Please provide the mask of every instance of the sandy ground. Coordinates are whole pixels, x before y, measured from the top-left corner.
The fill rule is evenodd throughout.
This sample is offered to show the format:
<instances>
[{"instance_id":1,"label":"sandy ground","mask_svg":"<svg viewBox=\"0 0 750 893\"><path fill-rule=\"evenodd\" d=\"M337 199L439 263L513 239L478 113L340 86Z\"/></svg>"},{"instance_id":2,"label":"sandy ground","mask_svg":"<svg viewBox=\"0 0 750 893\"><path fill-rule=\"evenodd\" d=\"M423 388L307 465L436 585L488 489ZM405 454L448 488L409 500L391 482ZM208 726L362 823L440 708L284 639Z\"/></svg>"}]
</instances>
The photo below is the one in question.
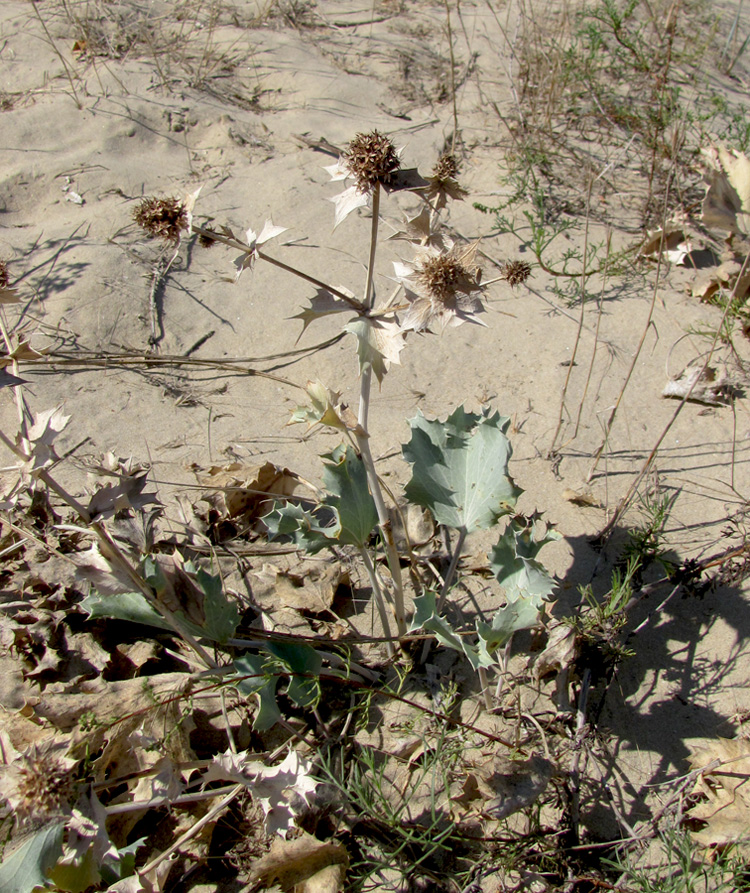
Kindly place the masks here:
<instances>
[{"instance_id":1,"label":"sandy ground","mask_svg":"<svg viewBox=\"0 0 750 893\"><path fill-rule=\"evenodd\" d=\"M184 243L159 295L159 343L150 347L149 291L162 248L145 239L131 219L137 200L145 195L184 195L202 186L195 217L257 231L268 217L289 231L269 245L270 253L338 286L361 291L371 219L356 212L334 231L331 198L341 189L322 168L335 160L297 139L300 134L341 147L358 132L376 128L392 136L407 163L428 171L453 131L444 9L441 5L326 3L261 19L253 3L238 3L211 28L199 3L195 18L179 22L166 16L171 3L114 4L137 17L101 39L113 46L134 32L133 44L109 55L85 54L59 2L39 2L46 32L28 2L6 0L0 9L0 95L3 99L0 183L0 249L24 302L9 317L33 335L33 343L82 356L104 351L181 355L192 350L195 358L238 358L299 385L317 377L355 402L358 389L353 344L346 339L326 350L288 354L336 336L336 322L321 321L302 334L294 316L313 293L304 283L262 263L233 284L232 251ZM523 509L540 509L565 537L545 550L545 561L560 579L559 611L575 602L580 582L606 592L611 556L591 547L676 409L660 395L667 378L707 348L685 329L719 317L685 292L685 273L670 271L660 281L654 317L596 475L586 480L609 410L618 396L648 315L654 272L646 270L642 290L609 285L589 389L583 392L594 343L594 312L584 320L583 338L569 384L557 463L548 459L580 313L552 299L547 276L537 268L526 288L495 287L484 327L466 325L439 336L412 337L373 401L370 435L382 472L396 489L408 473L398 451L416 409L442 417L462 402L475 411L488 403L512 418L513 474L525 491ZM150 464L165 503L195 483L190 464L273 461L318 479L318 455L336 443L328 436L284 427L300 393L282 382L183 369L125 369L24 368L29 402L37 412L61 403L72 417L58 451L76 448L61 474L78 494L86 481L77 463L108 450ZM626 817L635 822L647 808L639 791L686 771L687 739L735 734L738 717L749 711L746 642L750 621L746 587L722 586L698 600L672 600L663 610L648 602L649 621L631 642L637 656L624 666L603 707L618 771L628 794ZM647 483L677 497L667 529L670 547L680 556L704 557L719 549L728 518L747 505L750 419L743 396L731 407L686 406L664 440ZM470 199L452 206L448 223L463 240L481 237L486 279L507 258L527 256L514 238L489 236L491 219L471 206L499 197L508 135L496 112L512 113L507 49L496 17L485 3L463 3L455 29L458 119L466 154L461 179ZM410 258L403 241L383 245L376 283L379 295L393 289L391 260ZM384 232L415 205L399 195L384 203ZM14 434L16 412L7 388L0 401L3 431ZM569 488L590 493L592 505L575 505L565 497ZM150 15L151 48L138 28ZM637 243L637 232L615 237ZM736 362L730 372L743 384ZM635 524L637 508L623 520Z\"/></svg>"}]
</instances>

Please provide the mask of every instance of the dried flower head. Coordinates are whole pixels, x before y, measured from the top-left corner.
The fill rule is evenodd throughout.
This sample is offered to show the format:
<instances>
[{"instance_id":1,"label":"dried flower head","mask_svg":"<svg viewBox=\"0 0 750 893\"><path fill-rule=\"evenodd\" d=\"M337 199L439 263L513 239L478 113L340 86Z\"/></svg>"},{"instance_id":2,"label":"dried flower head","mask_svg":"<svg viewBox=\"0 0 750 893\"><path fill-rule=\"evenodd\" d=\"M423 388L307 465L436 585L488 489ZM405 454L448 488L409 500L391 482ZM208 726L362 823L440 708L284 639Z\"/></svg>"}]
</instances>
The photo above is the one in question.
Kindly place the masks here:
<instances>
[{"instance_id":1,"label":"dried flower head","mask_svg":"<svg viewBox=\"0 0 750 893\"><path fill-rule=\"evenodd\" d=\"M344 165L350 174L354 177L358 191L362 193L371 193L377 184L390 186L400 168L400 160L396 148L388 137L375 130L366 134L357 134L343 153Z\"/></svg>"},{"instance_id":2,"label":"dried flower head","mask_svg":"<svg viewBox=\"0 0 750 893\"><path fill-rule=\"evenodd\" d=\"M183 232L187 232L189 228L189 214L184 202L173 197L162 199L150 197L142 200L133 213L134 220L150 236L174 243L179 241Z\"/></svg>"},{"instance_id":3,"label":"dried flower head","mask_svg":"<svg viewBox=\"0 0 750 893\"><path fill-rule=\"evenodd\" d=\"M462 280L469 282L470 275L456 256L452 253L426 257L417 267L415 279L434 300L445 302L449 300Z\"/></svg>"},{"instance_id":4,"label":"dried flower head","mask_svg":"<svg viewBox=\"0 0 750 893\"><path fill-rule=\"evenodd\" d=\"M485 310L481 300L481 270L474 265L478 242L462 250L451 247L448 251L429 247L420 248L412 265L395 264L397 277L404 285L406 297L410 305L403 317L402 328L424 331L433 327L457 326L466 321L478 322L477 315Z\"/></svg>"},{"instance_id":5,"label":"dried flower head","mask_svg":"<svg viewBox=\"0 0 750 893\"><path fill-rule=\"evenodd\" d=\"M4 772L0 784L0 795L6 799L16 815L19 824L44 822L56 816L69 814L77 793L71 770L76 761L54 753L61 748L54 745L47 747L32 746L24 755L19 755Z\"/></svg>"},{"instance_id":6,"label":"dried flower head","mask_svg":"<svg viewBox=\"0 0 750 893\"><path fill-rule=\"evenodd\" d=\"M531 273L531 268L530 264L524 261L513 260L515 261L508 261L501 267L501 278L505 279L511 286L513 286L524 283Z\"/></svg>"},{"instance_id":7,"label":"dried flower head","mask_svg":"<svg viewBox=\"0 0 750 893\"><path fill-rule=\"evenodd\" d=\"M449 153L442 153L432 170L432 175L427 179L428 185L424 192L425 199L434 206L436 211L440 211L446 206L448 197L458 201L462 199L468 194L459 183L456 178L459 172L459 165L455 156Z\"/></svg>"},{"instance_id":8,"label":"dried flower head","mask_svg":"<svg viewBox=\"0 0 750 893\"><path fill-rule=\"evenodd\" d=\"M451 180L455 181L459 172L459 165L455 156L449 153L443 153L434 166L432 172L432 179L440 183L445 183Z\"/></svg>"},{"instance_id":9,"label":"dried flower head","mask_svg":"<svg viewBox=\"0 0 750 893\"><path fill-rule=\"evenodd\" d=\"M10 282L9 272L8 271L6 262L0 260L0 290L7 289L9 288Z\"/></svg>"}]
</instances>

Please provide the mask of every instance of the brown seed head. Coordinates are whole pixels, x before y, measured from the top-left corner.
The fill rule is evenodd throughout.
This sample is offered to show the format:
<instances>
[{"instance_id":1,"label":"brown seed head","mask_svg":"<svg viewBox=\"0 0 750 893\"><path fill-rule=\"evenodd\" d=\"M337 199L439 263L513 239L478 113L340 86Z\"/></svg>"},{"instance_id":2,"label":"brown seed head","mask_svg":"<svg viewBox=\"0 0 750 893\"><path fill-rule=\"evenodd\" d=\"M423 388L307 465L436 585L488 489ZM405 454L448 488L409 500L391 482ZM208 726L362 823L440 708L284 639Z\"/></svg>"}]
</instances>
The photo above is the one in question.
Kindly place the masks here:
<instances>
[{"instance_id":1,"label":"brown seed head","mask_svg":"<svg viewBox=\"0 0 750 893\"><path fill-rule=\"evenodd\" d=\"M6 263L0 259L0 290L9 288L10 280L9 274Z\"/></svg>"},{"instance_id":2,"label":"brown seed head","mask_svg":"<svg viewBox=\"0 0 750 893\"><path fill-rule=\"evenodd\" d=\"M466 291L473 287L479 287L476 278L471 275L456 257L450 254L442 254L435 256L430 256L421 261L417 269L416 280L431 298L442 303L446 303L454 297L457 290Z\"/></svg>"},{"instance_id":3,"label":"brown seed head","mask_svg":"<svg viewBox=\"0 0 750 893\"><path fill-rule=\"evenodd\" d=\"M507 261L503 266L501 272L502 277L512 286L524 283L531 273L531 268L530 264L524 261L513 260L515 261Z\"/></svg>"},{"instance_id":4,"label":"brown seed head","mask_svg":"<svg viewBox=\"0 0 750 893\"><path fill-rule=\"evenodd\" d=\"M69 769L52 756L33 752L24 757L17 771L16 792L13 805L20 821L36 821L68 812L74 795L74 786Z\"/></svg>"},{"instance_id":5,"label":"brown seed head","mask_svg":"<svg viewBox=\"0 0 750 893\"><path fill-rule=\"evenodd\" d=\"M432 170L432 179L439 183L445 183L452 180L455 180L459 172L459 166L456 157L449 153L444 153L439 158Z\"/></svg>"},{"instance_id":6,"label":"brown seed head","mask_svg":"<svg viewBox=\"0 0 750 893\"><path fill-rule=\"evenodd\" d=\"M189 223L187 210L183 202L173 197L162 199L150 197L142 200L134 212L133 216L137 224L143 228L149 236L163 239L174 244L180 240L181 233L188 230Z\"/></svg>"},{"instance_id":7,"label":"brown seed head","mask_svg":"<svg viewBox=\"0 0 750 893\"><path fill-rule=\"evenodd\" d=\"M389 187L401 166L397 151L389 138L375 130L366 134L357 134L343 154L346 167L356 181L357 189L363 193L372 192L378 183Z\"/></svg>"}]
</instances>

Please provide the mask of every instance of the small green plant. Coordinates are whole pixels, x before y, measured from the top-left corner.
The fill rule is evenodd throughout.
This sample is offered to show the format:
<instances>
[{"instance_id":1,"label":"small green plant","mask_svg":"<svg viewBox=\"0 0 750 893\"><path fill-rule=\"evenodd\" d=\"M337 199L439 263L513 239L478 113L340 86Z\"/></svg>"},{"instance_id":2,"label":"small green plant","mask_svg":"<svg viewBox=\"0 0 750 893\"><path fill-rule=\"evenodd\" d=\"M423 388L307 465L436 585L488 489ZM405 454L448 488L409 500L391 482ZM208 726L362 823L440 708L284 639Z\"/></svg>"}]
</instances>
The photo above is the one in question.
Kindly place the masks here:
<instances>
[{"instance_id":1,"label":"small green plant","mask_svg":"<svg viewBox=\"0 0 750 893\"><path fill-rule=\"evenodd\" d=\"M461 743L449 737L444 725L425 736L421 756L416 760L394 762L373 747L358 747L346 757L340 750L322 757L320 771L321 777L333 794L339 816L354 827L360 839L358 858L351 862L352 880L355 889L402 889L401 885L440 879L449 871L453 872L468 847L450 816L448 797L453 768L461 753Z\"/></svg>"},{"instance_id":2,"label":"small green plant","mask_svg":"<svg viewBox=\"0 0 750 893\"><path fill-rule=\"evenodd\" d=\"M617 877L618 885L635 893L714 893L739 893L750 890L750 881L745 860L731 848L715 854L709 861L701 857L691 839L688 831L682 828L668 827L659 834L660 860L641 865L634 854L626 852L616 859L602 859L603 864Z\"/></svg>"}]
</instances>

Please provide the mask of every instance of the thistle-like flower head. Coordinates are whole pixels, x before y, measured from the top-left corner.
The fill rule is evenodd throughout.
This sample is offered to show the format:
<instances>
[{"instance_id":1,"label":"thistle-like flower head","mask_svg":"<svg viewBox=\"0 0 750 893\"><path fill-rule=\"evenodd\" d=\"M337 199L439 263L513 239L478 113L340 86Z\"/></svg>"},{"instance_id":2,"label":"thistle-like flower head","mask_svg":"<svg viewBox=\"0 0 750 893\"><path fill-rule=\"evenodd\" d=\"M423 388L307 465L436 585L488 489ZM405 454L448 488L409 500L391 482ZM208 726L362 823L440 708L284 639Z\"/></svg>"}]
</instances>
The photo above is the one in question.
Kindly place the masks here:
<instances>
[{"instance_id":1,"label":"thistle-like flower head","mask_svg":"<svg viewBox=\"0 0 750 893\"><path fill-rule=\"evenodd\" d=\"M14 812L19 824L44 822L54 817L70 814L77 792L71 770L76 761L61 755L61 745L33 745L23 754L18 754L0 777L0 796L6 800Z\"/></svg>"},{"instance_id":2,"label":"thistle-like flower head","mask_svg":"<svg viewBox=\"0 0 750 893\"><path fill-rule=\"evenodd\" d=\"M467 195L467 191L460 185L457 179L459 171L459 165L455 156L449 153L443 153L434 166L430 177L427 178L428 185L424 193L425 199L429 202L434 204L435 210L440 211L446 206L448 197L460 201Z\"/></svg>"},{"instance_id":3,"label":"thistle-like flower head","mask_svg":"<svg viewBox=\"0 0 750 893\"><path fill-rule=\"evenodd\" d=\"M332 199L336 207L334 226L338 226L353 210L367 205L370 197L379 185L387 192L406 189L419 190L427 186L427 181L421 177L416 169L402 170L399 152L389 138L378 131L374 130L365 134L357 134L344 151L336 164L325 167L333 180L345 180L351 177L356 182Z\"/></svg>"},{"instance_id":4,"label":"thistle-like flower head","mask_svg":"<svg viewBox=\"0 0 750 893\"><path fill-rule=\"evenodd\" d=\"M402 282L409 306L402 318L402 328L419 332L437 328L441 330L448 326L457 326L466 321L480 323L476 316L485 310L482 301L481 270L474 265L478 242L460 250L452 245L445 251L429 246L418 249L414 262L410 265L394 264L397 279Z\"/></svg>"},{"instance_id":5,"label":"thistle-like flower head","mask_svg":"<svg viewBox=\"0 0 750 893\"><path fill-rule=\"evenodd\" d=\"M501 277L512 286L522 284L527 280L531 273L531 267L529 263L525 261L514 260L505 262L501 269Z\"/></svg>"},{"instance_id":6,"label":"thistle-like flower head","mask_svg":"<svg viewBox=\"0 0 750 893\"><path fill-rule=\"evenodd\" d=\"M192 224L192 214L194 205L201 187L181 200L174 197L161 198L149 197L143 199L136 208L133 213L134 220L150 237L157 238L176 245L180 240L183 234L189 232Z\"/></svg>"},{"instance_id":7,"label":"thistle-like flower head","mask_svg":"<svg viewBox=\"0 0 750 893\"><path fill-rule=\"evenodd\" d=\"M343 165L355 180L357 189L362 193L371 193L378 183L387 187L394 183L396 173L400 170L400 161L398 152L390 139L376 130L369 133L359 133L349 144L343 155Z\"/></svg>"}]
</instances>

